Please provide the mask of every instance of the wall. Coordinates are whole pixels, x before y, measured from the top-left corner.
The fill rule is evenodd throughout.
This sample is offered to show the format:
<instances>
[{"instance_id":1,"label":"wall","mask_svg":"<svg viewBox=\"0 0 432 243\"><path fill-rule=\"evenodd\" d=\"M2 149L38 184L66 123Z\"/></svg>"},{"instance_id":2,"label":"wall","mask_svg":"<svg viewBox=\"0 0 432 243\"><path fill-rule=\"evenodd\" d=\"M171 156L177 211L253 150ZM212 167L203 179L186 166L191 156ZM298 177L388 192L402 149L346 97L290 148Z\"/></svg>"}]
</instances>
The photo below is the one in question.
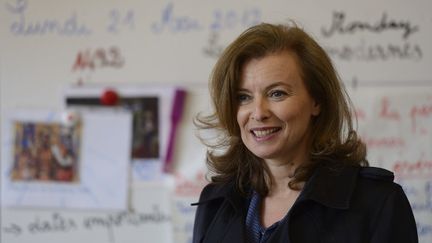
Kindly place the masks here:
<instances>
[{"instance_id":1,"label":"wall","mask_svg":"<svg viewBox=\"0 0 432 243\"><path fill-rule=\"evenodd\" d=\"M360 129L370 148L371 164L394 170L398 180L404 187L416 212L421 242L432 241L432 155L429 149L432 143L432 132L430 128L432 113L432 72L430 66L432 62L431 4L428 0L402 1L346 1L338 0L320 1L316 0L226 1L191 0L177 1L114 1L2 0L0 6L0 99L2 119L7 111L19 108L46 108L60 110L64 107L63 98L65 86L76 85L179 85L186 87L189 91L183 119L180 126L176 151L176 176L162 188L140 183L131 183L133 211L126 214L67 210L2 208L1 221L1 242L74 242L78 240L101 242L188 242L194 212L187 205L196 199L202 181L197 179L204 169L205 150L193 135L195 131L191 121L195 113L209 108L206 82L218 55L224 47L248 26L264 21L281 23L294 19L317 38L330 54L358 109ZM146 221L148 215L157 215Z\"/></svg>"}]
</instances>

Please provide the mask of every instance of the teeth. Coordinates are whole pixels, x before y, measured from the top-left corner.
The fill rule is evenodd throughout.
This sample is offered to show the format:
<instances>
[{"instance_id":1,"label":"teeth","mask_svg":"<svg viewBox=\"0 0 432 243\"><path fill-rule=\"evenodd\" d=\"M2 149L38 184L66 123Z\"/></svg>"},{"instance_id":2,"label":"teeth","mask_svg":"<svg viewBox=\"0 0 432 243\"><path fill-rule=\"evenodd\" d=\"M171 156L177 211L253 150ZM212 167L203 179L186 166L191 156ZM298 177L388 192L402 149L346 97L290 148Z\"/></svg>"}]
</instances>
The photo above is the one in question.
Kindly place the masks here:
<instances>
[{"instance_id":1,"label":"teeth","mask_svg":"<svg viewBox=\"0 0 432 243\"><path fill-rule=\"evenodd\" d=\"M263 130L254 130L253 132L255 136L259 137L263 137L268 135L276 131L278 129L276 128L271 128L273 129Z\"/></svg>"}]
</instances>

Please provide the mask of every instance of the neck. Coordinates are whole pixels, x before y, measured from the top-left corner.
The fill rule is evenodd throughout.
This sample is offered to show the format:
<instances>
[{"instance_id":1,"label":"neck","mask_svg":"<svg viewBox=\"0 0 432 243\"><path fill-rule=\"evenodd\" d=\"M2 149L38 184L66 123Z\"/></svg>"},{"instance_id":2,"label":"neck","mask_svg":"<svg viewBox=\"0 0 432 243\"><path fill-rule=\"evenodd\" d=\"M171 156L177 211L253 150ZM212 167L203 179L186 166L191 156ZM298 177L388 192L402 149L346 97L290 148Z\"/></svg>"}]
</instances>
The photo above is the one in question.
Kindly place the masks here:
<instances>
[{"instance_id":1,"label":"neck","mask_svg":"<svg viewBox=\"0 0 432 243\"><path fill-rule=\"evenodd\" d=\"M296 161L298 162L282 163L278 162L269 160L266 160L266 163L269 168L271 177L273 182L269 191L270 194L281 194L286 193L293 190L289 188L288 183L293 179L295 171L301 163L301 162Z\"/></svg>"}]
</instances>

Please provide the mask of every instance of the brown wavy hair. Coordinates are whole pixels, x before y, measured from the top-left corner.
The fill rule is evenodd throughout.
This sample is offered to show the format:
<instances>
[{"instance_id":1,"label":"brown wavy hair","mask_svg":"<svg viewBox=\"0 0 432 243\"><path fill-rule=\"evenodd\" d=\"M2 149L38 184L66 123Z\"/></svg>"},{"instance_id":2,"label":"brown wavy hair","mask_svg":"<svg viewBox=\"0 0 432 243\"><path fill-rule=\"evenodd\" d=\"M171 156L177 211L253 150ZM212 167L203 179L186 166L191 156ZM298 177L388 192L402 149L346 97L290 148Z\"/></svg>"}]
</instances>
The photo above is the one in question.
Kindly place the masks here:
<instances>
[{"instance_id":1,"label":"brown wavy hair","mask_svg":"<svg viewBox=\"0 0 432 243\"><path fill-rule=\"evenodd\" d=\"M289 184L289 188L300 190L300 182L305 182L312 174L318 164L336 167L347 165L364 166L368 165L366 158L366 146L359 138L353 128L352 115L352 104L340 79L329 57L320 45L309 35L293 22L287 25L276 25L264 23L251 27L245 31L225 49L215 65L210 78L209 87L215 113L208 115L198 114L195 119L195 125L200 129L209 129L216 130L219 135L215 140L201 139L208 147L207 158L207 164L212 174L211 181L216 183L234 181L240 192L246 192L248 188L252 188L263 196L267 195L272 182L268 168L261 158L256 156L246 148L240 137L240 130L236 118L238 106L236 96L241 76L242 65L249 60L263 57L270 54L288 51L295 54L303 80L309 93L320 106L320 114L314 118L312 125L311 144L309 155L310 161L297 168L292 179Z\"/></svg>"}]
</instances>

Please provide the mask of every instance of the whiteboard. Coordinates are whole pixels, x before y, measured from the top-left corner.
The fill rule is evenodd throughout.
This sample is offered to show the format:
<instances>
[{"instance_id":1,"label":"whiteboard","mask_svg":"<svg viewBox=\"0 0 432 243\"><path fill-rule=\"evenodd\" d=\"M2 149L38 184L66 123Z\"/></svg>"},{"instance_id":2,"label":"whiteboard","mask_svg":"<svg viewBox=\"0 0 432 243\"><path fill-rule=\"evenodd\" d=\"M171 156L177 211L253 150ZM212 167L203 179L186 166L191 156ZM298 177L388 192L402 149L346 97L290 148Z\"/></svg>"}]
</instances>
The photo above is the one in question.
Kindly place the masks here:
<instances>
[{"instance_id":1,"label":"whiteboard","mask_svg":"<svg viewBox=\"0 0 432 243\"><path fill-rule=\"evenodd\" d=\"M370 140L371 146L390 146L370 148L371 164L393 169L399 154L407 154L403 161L406 166L418 163L430 167L432 156L426 148L430 148L432 133L424 127L421 134L413 133L410 113L414 109L419 115L415 120L421 124L431 124L432 71L430 66L432 62L431 2L427 0L404 1L400 0L367 1L319 0L221 1L200 0L166 1L127 0L123 1L108 0L102 1L0 0L0 106L1 118L8 111L18 108L35 109L62 109L64 88L70 85L98 85L123 84L150 85L159 84L184 86L189 90L183 119L180 125L176 150L176 174L161 186L131 184L132 204L136 211L127 215L111 212L62 211L13 208L1 208L1 242L74 242L78 240L97 242L189 242L193 213L187 205L195 200L202 182L198 178L205 170L204 163L205 149L194 136L195 130L191 121L195 114L210 107L206 86L209 75L220 51L248 26L261 22L284 23L293 18L318 40L329 53L357 106L372 119L359 120L359 126L369 135L380 129L388 128L378 140ZM431 173L425 175L423 180L415 181L404 175L399 182L405 186L407 194L415 207L421 243L432 242ZM380 116L384 100L390 102L389 110L400 113L400 120L390 123ZM139 222L140 215L160 215L164 220ZM63 222L64 229L52 227L48 231L42 222ZM118 224L104 223L116 217L121 218ZM85 226L91 219L99 225L92 227ZM29 232L39 224L40 231ZM402 139L406 146L396 146ZM422 147L415 141L424 141ZM384 119L381 124L374 121Z\"/></svg>"}]
</instances>

